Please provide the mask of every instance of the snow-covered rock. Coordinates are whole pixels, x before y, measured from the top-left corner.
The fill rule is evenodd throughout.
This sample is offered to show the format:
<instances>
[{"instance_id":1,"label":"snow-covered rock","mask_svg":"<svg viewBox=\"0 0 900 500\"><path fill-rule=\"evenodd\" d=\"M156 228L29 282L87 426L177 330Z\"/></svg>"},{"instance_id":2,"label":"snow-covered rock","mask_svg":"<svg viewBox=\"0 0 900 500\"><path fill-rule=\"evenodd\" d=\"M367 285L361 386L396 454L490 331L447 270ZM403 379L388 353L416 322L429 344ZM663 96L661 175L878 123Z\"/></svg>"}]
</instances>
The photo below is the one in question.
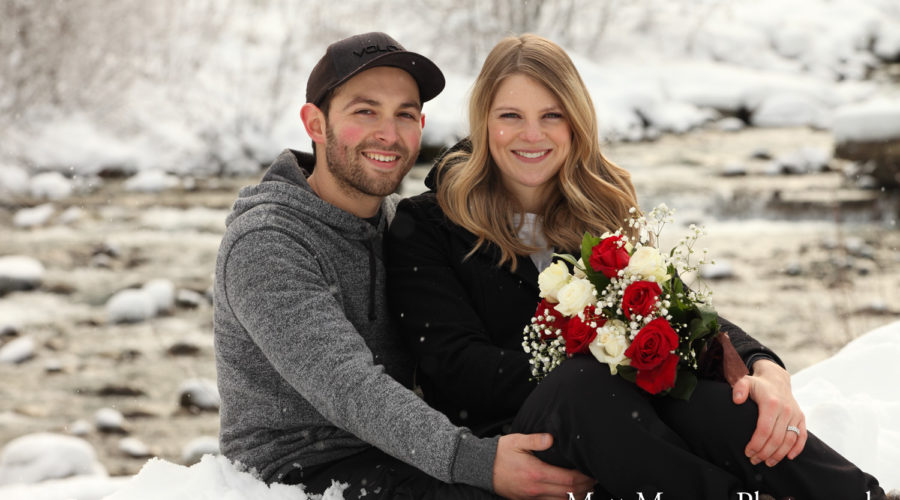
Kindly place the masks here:
<instances>
[{"instance_id":1,"label":"snow-covered rock","mask_svg":"<svg viewBox=\"0 0 900 500\"><path fill-rule=\"evenodd\" d=\"M47 203L29 208L24 208L16 212L13 219L13 223L16 227L27 228L41 226L47 224L55 211L55 206L51 203Z\"/></svg>"},{"instance_id":2,"label":"snow-covered rock","mask_svg":"<svg viewBox=\"0 0 900 500\"><path fill-rule=\"evenodd\" d=\"M108 475L105 469L97 460L95 450L88 442L76 437L49 433L37 433L22 436L7 443L0 454L0 485L15 483L35 483L46 480L81 475Z\"/></svg>"},{"instance_id":3,"label":"snow-covered rock","mask_svg":"<svg viewBox=\"0 0 900 500\"><path fill-rule=\"evenodd\" d=\"M217 411L220 405L220 398L216 383L215 381L202 378L195 378L184 381L179 389L179 403L181 407L191 410L210 411Z\"/></svg>"},{"instance_id":4,"label":"snow-covered rock","mask_svg":"<svg viewBox=\"0 0 900 500\"><path fill-rule=\"evenodd\" d=\"M140 192L158 192L177 187L180 183L179 178L157 169L150 169L138 173L125 182L125 189L129 191Z\"/></svg>"},{"instance_id":5,"label":"snow-covered rock","mask_svg":"<svg viewBox=\"0 0 900 500\"><path fill-rule=\"evenodd\" d=\"M714 263L703 264L700 269L700 275L703 279L712 280L720 280L731 279L735 277L735 273L734 266L729 262L721 260Z\"/></svg>"},{"instance_id":6,"label":"snow-covered rock","mask_svg":"<svg viewBox=\"0 0 900 500\"><path fill-rule=\"evenodd\" d=\"M127 437L119 440L118 447L119 451L132 458L145 458L151 456L152 454L148 446L137 438L131 437Z\"/></svg>"},{"instance_id":7,"label":"snow-covered rock","mask_svg":"<svg viewBox=\"0 0 900 500\"><path fill-rule=\"evenodd\" d=\"M71 224L78 221L84 217L84 210L78 207L72 207L68 208L61 213L58 218L58 222L61 224Z\"/></svg>"},{"instance_id":8,"label":"snow-covered rock","mask_svg":"<svg viewBox=\"0 0 900 500\"><path fill-rule=\"evenodd\" d=\"M182 449L181 459L183 464L190 465L199 462L204 455L216 455L220 454L219 439L215 436L203 436L192 439Z\"/></svg>"},{"instance_id":9,"label":"snow-covered rock","mask_svg":"<svg viewBox=\"0 0 900 500\"><path fill-rule=\"evenodd\" d=\"M67 178L58 172L44 172L31 177L29 189L31 195L36 198L54 200L59 200L67 197L71 195L73 191L72 181Z\"/></svg>"},{"instance_id":10,"label":"snow-covered rock","mask_svg":"<svg viewBox=\"0 0 900 500\"><path fill-rule=\"evenodd\" d=\"M13 196L22 195L29 191L29 175L26 169L18 166L7 164L0 164L0 199L9 196Z\"/></svg>"},{"instance_id":11,"label":"snow-covered rock","mask_svg":"<svg viewBox=\"0 0 900 500\"><path fill-rule=\"evenodd\" d=\"M170 311L174 308L175 302L175 285L171 280L160 278L146 282L141 289L153 298L156 314Z\"/></svg>"},{"instance_id":12,"label":"snow-covered rock","mask_svg":"<svg viewBox=\"0 0 900 500\"><path fill-rule=\"evenodd\" d=\"M105 432L120 433L125 432L124 423L125 425L125 419L122 413L115 409L111 408L101 408L94 413L94 424L98 431Z\"/></svg>"},{"instance_id":13,"label":"snow-covered rock","mask_svg":"<svg viewBox=\"0 0 900 500\"><path fill-rule=\"evenodd\" d=\"M107 302L105 307L106 311L107 319L110 323L130 323L144 321L155 316L157 312L157 302L153 295L142 289L128 289L117 292Z\"/></svg>"},{"instance_id":14,"label":"snow-covered rock","mask_svg":"<svg viewBox=\"0 0 900 500\"><path fill-rule=\"evenodd\" d=\"M42 284L45 270L41 262L31 257L20 255L13 255L0 257L0 296L13 291L25 290L29 290L37 288Z\"/></svg>"},{"instance_id":15,"label":"snow-covered rock","mask_svg":"<svg viewBox=\"0 0 900 500\"><path fill-rule=\"evenodd\" d=\"M29 336L25 336L13 340L0 347L0 363L11 364L16 364L21 363L32 358L35 354L36 344L33 338Z\"/></svg>"},{"instance_id":16,"label":"snow-covered rock","mask_svg":"<svg viewBox=\"0 0 900 500\"><path fill-rule=\"evenodd\" d=\"M865 163L866 173L874 179L876 185L894 188L900 186L900 99L879 98L861 104L845 106L837 110L833 131L835 138L835 155L842 158Z\"/></svg>"}]
</instances>

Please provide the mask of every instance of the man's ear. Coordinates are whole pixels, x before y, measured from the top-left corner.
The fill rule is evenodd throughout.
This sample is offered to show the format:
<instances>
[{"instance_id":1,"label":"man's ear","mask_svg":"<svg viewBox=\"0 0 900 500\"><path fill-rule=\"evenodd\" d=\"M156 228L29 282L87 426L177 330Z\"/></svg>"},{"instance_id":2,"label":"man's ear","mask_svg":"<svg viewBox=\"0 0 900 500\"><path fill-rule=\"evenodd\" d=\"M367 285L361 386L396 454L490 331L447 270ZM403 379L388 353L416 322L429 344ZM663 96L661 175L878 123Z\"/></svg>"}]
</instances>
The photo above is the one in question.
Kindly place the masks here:
<instances>
[{"instance_id":1,"label":"man's ear","mask_svg":"<svg viewBox=\"0 0 900 500\"><path fill-rule=\"evenodd\" d=\"M325 144L326 134L326 118L322 110L312 103L305 103L300 110L300 116L307 133L314 143L319 144Z\"/></svg>"},{"instance_id":2,"label":"man's ear","mask_svg":"<svg viewBox=\"0 0 900 500\"><path fill-rule=\"evenodd\" d=\"M425 124L425 114L422 114L421 117L421 128L423 128L424 130Z\"/></svg>"}]
</instances>

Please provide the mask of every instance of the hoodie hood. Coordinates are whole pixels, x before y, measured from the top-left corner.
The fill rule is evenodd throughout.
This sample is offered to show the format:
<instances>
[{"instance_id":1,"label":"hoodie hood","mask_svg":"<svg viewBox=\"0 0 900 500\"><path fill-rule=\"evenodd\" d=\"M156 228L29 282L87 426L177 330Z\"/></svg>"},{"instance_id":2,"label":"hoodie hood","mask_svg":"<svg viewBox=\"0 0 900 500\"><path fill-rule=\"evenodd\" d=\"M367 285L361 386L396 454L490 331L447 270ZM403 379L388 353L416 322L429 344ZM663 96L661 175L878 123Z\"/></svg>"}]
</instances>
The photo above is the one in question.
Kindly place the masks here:
<instances>
[{"instance_id":1,"label":"hoodie hood","mask_svg":"<svg viewBox=\"0 0 900 500\"><path fill-rule=\"evenodd\" d=\"M300 212L301 216L317 220L345 234L349 239L372 239L383 229L393 216L397 200L395 196L387 197L382 203L380 212L381 216L376 226L319 198L312 189L307 180L315 166L315 157L309 153L286 149L275 160L264 175L259 184L242 188L234 204L232 212L226 219L226 226L231 225L236 219L249 212L264 207Z\"/></svg>"}]
</instances>

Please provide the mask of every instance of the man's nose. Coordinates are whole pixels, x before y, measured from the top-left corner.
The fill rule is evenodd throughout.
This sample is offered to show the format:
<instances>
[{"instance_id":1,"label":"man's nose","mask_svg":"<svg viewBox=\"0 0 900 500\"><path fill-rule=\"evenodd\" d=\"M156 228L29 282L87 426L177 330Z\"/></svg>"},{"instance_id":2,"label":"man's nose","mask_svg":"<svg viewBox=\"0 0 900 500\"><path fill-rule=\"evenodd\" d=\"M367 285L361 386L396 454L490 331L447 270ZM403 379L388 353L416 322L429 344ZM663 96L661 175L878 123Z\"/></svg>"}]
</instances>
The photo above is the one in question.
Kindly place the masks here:
<instances>
[{"instance_id":1,"label":"man's nose","mask_svg":"<svg viewBox=\"0 0 900 500\"><path fill-rule=\"evenodd\" d=\"M398 141L397 125L393 119L382 119L379 123L379 125L375 135L376 139L383 143L388 145L393 144Z\"/></svg>"}]
</instances>

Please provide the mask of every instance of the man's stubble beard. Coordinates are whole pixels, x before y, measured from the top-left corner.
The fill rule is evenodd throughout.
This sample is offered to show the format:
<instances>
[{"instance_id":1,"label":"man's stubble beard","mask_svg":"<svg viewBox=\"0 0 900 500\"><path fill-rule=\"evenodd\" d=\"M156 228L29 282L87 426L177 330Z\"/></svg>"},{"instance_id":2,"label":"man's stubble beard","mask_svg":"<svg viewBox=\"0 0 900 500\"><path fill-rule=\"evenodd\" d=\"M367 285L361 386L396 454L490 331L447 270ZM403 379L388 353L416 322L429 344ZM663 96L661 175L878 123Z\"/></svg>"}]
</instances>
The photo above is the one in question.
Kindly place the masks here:
<instances>
[{"instance_id":1,"label":"man's stubble beard","mask_svg":"<svg viewBox=\"0 0 900 500\"><path fill-rule=\"evenodd\" d=\"M396 145L388 148L378 145L365 142L353 148L347 146L338 142L330 126L326 126L327 145L326 150L326 166L342 190L353 196L363 195L385 197L395 192L405 176L414 164L415 159L406 148ZM383 151L396 153L403 158L404 163L399 166L392 176L368 176L365 166L362 164L361 151L369 147Z\"/></svg>"}]
</instances>

